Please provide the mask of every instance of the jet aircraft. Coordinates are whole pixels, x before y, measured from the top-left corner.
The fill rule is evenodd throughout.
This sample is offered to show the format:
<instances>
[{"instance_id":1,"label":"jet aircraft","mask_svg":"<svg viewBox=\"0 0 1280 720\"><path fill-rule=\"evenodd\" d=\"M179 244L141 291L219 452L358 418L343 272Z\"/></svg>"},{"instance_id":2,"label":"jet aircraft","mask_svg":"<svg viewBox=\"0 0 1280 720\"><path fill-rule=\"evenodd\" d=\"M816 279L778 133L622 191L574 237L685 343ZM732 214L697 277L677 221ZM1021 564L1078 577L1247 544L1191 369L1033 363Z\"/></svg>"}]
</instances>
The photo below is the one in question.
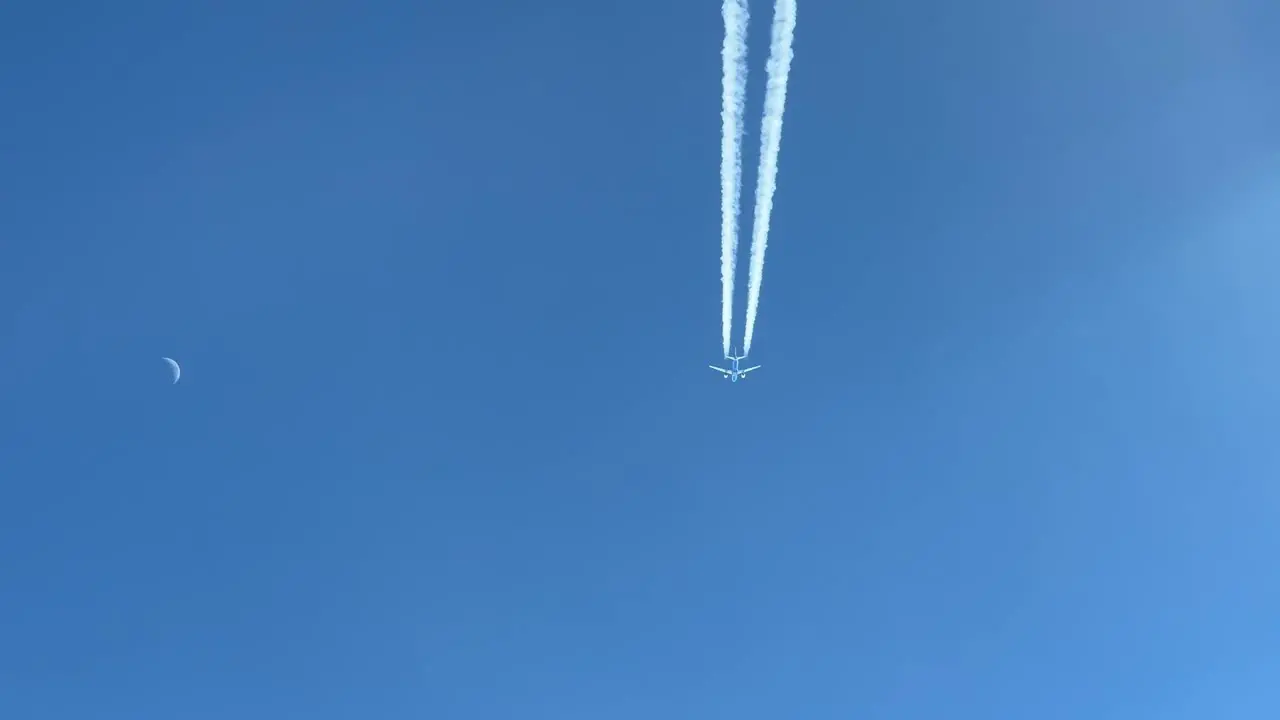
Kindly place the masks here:
<instances>
[{"instance_id":1,"label":"jet aircraft","mask_svg":"<svg viewBox=\"0 0 1280 720\"><path fill-rule=\"evenodd\" d=\"M729 369L722 368L715 366L709 366L710 368L718 371L724 374L725 378L732 382L736 382L740 379L745 378L746 374L761 367L759 365L743 369L739 369L739 361L746 359L746 356L734 356L730 355L725 358L731 360L733 368Z\"/></svg>"}]
</instances>

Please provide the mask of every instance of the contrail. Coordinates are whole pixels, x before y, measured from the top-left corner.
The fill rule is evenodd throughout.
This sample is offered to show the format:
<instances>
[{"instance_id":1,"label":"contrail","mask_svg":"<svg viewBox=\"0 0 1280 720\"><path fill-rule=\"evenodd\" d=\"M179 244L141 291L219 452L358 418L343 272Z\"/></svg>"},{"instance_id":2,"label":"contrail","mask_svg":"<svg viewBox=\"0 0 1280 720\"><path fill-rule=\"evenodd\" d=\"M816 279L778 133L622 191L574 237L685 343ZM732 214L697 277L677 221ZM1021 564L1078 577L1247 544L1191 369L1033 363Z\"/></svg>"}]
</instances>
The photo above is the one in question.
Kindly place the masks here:
<instances>
[{"instance_id":1,"label":"contrail","mask_svg":"<svg viewBox=\"0 0 1280 720\"><path fill-rule=\"evenodd\" d=\"M761 132L761 153L758 172L748 285L748 300L743 353L749 355L756 321L774 192L776 188L777 162L780 146L788 77L793 54L792 48L796 21L796 0L776 0L771 35L770 55L767 66L767 86Z\"/></svg>"},{"instance_id":2,"label":"contrail","mask_svg":"<svg viewBox=\"0 0 1280 720\"><path fill-rule=\"evenodd\" d=\"M747 0L724 0L722 11L725 29L722 57L722 139L721 180L722 205L721 256L722 291L722 337L724 356L729 355L733 308L741 177L742 173L741 152L747 71L746 60L746 37L749 15Z\"/></svg>"}]
</instances>

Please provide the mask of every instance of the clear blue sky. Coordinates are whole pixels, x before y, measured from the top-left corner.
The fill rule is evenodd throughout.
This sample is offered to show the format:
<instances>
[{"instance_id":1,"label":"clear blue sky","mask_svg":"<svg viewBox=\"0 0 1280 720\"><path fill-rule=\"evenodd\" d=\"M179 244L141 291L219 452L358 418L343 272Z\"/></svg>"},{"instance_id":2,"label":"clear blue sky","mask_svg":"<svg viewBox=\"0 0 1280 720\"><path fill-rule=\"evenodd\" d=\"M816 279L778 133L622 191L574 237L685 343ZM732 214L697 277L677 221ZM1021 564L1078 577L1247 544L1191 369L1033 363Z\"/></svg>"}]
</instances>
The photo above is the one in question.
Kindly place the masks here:
<instances>
[{"instance_id":1,"label":"clear blue sky","mask_svg":"<svg viewBox=\"0 0 1280 720\"><path fill-rule=\"evenodd\" d=\"M0 15L0 717L27 720L287 718L977 720L1238 719L1280 717L1280 441L1280 95L1280 10L1274 2L801 0L770 250L750 381L731 386L705 366L719 359L719 2L691 0L432 3L330 1L9 3ZM770 5L753 0L746 183L753 184ZM184 363L183 381L170 386L162 355Z\"/></svg>"}]
</instances>

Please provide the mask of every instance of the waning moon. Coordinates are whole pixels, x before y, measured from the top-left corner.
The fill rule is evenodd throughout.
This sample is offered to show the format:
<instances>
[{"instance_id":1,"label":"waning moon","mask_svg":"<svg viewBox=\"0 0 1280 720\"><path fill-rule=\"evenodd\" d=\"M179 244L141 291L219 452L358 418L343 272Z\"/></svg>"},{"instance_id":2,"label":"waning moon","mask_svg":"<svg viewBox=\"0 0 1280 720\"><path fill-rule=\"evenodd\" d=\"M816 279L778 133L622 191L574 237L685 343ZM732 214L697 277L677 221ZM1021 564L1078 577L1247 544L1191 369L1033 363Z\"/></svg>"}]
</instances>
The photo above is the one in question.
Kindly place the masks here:
<instances>
[{"instance_id":1,"label":"waning moon","mask_svg":"<svg viewBox=\"0 0 1280 720\"><path fill-rule=\"evenodd\" d=\"M172 373L172 383L175 384L178 382L181 375L181 369L178 363L174 360L165 356L162 360L168 364Z\"/></svg>"}]
</instances>

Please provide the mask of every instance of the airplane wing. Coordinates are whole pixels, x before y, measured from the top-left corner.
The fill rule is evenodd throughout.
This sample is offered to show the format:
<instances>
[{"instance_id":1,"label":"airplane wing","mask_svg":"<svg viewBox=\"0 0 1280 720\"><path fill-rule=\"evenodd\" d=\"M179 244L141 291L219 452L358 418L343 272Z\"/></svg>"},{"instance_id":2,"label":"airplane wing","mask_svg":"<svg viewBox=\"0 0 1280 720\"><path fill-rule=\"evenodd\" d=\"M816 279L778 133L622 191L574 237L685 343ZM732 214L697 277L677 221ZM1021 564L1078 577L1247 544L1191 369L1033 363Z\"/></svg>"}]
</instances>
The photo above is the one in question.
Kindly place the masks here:
<instances>
[{"instance_id":1,"label":"airplane wing","mask_svg":"<svg viewBox=\"0 0 1280 720\"><path fill-rule=\"evenodd\" d=\"M713 366L707 366L713 369L719 371L727 375L732 375L731 371L719 367Z\"/></svg>"},{"instance_id":2,"label":"airplane wing","mask_svg":"<svg viewBox=\"0 0 1280 720\"><path fill-rule=\"evenodd\" d=\"M754 367L747 368L739 371L739 375L744 375L749 372L753 370L758 369L763 366L752 366Z\"/></svg>"}]
</instances>

